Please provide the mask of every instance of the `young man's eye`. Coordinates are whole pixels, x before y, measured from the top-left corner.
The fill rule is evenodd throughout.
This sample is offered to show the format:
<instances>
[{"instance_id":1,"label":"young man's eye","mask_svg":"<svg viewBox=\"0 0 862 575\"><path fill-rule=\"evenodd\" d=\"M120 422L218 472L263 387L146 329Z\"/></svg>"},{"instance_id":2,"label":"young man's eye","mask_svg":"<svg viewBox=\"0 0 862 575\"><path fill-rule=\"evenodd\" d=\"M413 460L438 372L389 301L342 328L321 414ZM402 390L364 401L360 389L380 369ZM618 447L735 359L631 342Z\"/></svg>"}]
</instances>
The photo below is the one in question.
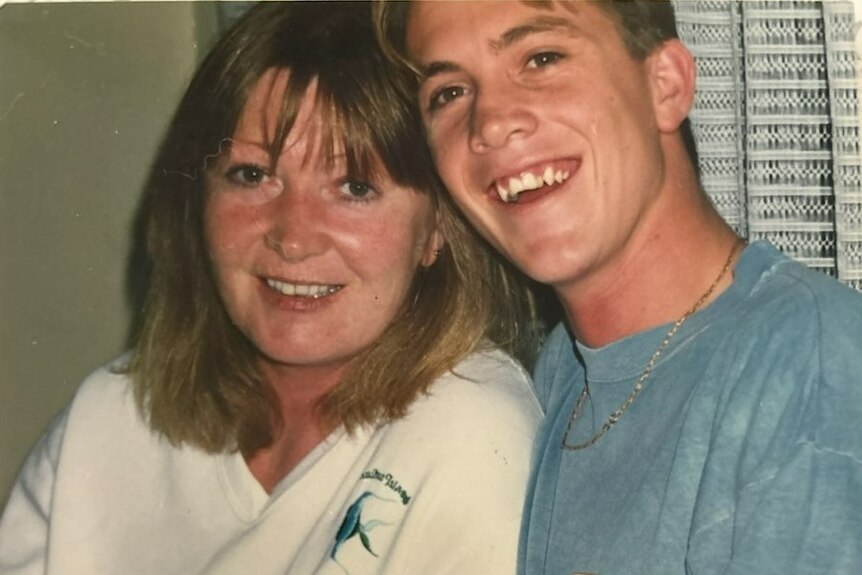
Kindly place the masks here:
<instances>
[{"instance_id":1,"label":"young man's eye","mask_svg":"<svg viewBox=\"0 0 862 575\"><path fill-rule=\"evenodd\" d=\"M339 188L340 192L349 199L359 201L367 201L374 197L376 190L368 183L357 181L345 181Z\"/></svg>"},{"instance_id":2,"label":"young man's eye","mask_svg":"<svg viewBox=\"0 0 862 575\"><path fill-rule=\"evenodd\" d=\"M447 86L432 93L429 104L429 110L433 111L442 108L454 100L464 95L465 89L459 86Z\"/></svg>"},{"instance_id":3,"label":"young man's eye","mask_svg":"<svg viewBox=\"0 0 862 575\"><path fill-rule=\"evenodd\" d=\"M240 185L249 187L258 185L265 180L268 174L265 168L251 164L243 164L230 168L227 172L226 176L232 182Z\"/></svg>"},{"instance_id":4,"label":"young man's eye","mask_svg":"<svg viewBox=\"0 0 862 575\"><path fill-rule=\"evenodd\" d=\"M540 68L554 64L563 59L563 55L557 52L547 51L535 54L529 57L527 64L527 68Z\"/></svg>"}]
</instances>

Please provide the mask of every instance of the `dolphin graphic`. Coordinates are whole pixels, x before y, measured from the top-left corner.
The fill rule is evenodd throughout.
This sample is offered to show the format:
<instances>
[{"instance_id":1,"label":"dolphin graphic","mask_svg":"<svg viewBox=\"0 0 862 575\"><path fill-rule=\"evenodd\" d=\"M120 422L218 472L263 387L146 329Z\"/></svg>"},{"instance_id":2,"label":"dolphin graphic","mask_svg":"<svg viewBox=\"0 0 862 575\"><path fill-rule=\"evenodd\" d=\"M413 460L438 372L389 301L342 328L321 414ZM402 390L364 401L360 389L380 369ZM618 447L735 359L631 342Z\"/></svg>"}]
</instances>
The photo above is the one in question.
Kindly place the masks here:
<instances>
[{"instance_id":1,"label":"dolphin graphic","mask_svg":"<svg viewBox=\"0 0 862 575\"><path fill-rule=\"evenodd\" d=\"M363 546L369 553L378 558L378 556L371 547L371 543L368 534L375 528L381 525L389 525L389 523L378 520L371 520L363 523L361 519L362 509L368 496L387 501L389 501L380 497L369 491L364 491L357 499L347 510L343 521L335 537L335 543L331 552L330 557L338 563L336 555L341 545L353 537L358 535Z\"/></svg>"}]
</instances>

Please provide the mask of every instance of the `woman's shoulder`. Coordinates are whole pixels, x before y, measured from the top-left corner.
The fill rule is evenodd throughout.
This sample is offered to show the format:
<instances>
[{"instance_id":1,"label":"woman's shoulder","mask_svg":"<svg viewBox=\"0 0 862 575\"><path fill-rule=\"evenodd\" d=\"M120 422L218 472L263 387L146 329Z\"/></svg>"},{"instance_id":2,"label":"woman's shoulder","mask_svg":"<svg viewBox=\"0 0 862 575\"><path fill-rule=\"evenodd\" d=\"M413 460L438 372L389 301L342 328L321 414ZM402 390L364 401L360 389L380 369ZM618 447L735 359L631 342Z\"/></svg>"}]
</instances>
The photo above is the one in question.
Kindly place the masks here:
<instances>
[{"instance_id":1,"label":"woman's shoulder","mask_svg":"<svg viewBox=\"0 0 862 575\"><path fill-rule=\"evenodd\" d=\"M489 349L473 353L434 383L429 392L431 398L437 397L441 403L478 404L523 412L526 417L538 419L541 415L529 375L521 365L506 353L497 349ZM483 408L482 413L489 411Z\"/></svg>"},{"instance_id":2,"label":"woman's shoulder","mask_svg":"<svg viewBox=\"0 0 862 575\"><path fill-rule=\"evenodd\" d=\"M128 372L129 355L124 354L95 369L84 378L77 391L70 407L72 411L98 409L103 410L108 407L119 409L134 401L131 378Z\"/></svg>"},{"instance_id":3,"label":"woman's shoulder","mask_svg":"<svg viewBox=\"0 0 862 575\"><path fill-rule=\"evenodd\" d=\"M541 415L526 372L504 353L495 350L478 352L470 356L433 384L426 394L419 398L404 417L377 430L378 439L369 466L398 478L399 483L414 488L435 491L454 497L453 491L459 491L458 482L452 482L453 477L468 478L487 491L482 497L504 499L520 510L528 474L531 449ZM462 493L456 497L476 498L476 494Z\"/></svg>"},{"instance_id":4,"label":"woman's shoulder","mask_svg":"<svg viewBox=\"0 0 862 575\"><path fill-rule=\"evenodd\" d=\"M530 376L520 364L508 354L498 348L489 348L472 353L455 366L446 374L440 378L439 382L454 380L466 381L487 386L486 392L521 395L526 394L532 395Z\"/></svg>"},{"instance_id":5,"label":"woman's shoulder","mask_svg":"<svg viewBox=\"0 0 862 575\"><path fill-rule=\"evenodd\" d=\"M99 436L106 432L110 436L115 436L120 433L138 433L149 434L149 430L141 416L134 398L132 379L127 370L129 355L122 355L99 367L84 378L67 409L66 418L66 434L76 437L89 436Z\"/></svg>"},{"instance_id":6,"label":"woman's shoulder","mask_svg":"<svg viewBox=\"0 0 862 575\"><path fill-rule=\"evenodd\" d=\"M403 419L396 423L401 432L410 435L424 436L431 432L440 446L446 443L454 445L469 437L474 438L495 436L501 441L509 441L525 447L529 446L541 417L541 411L532 388L529 376L517 362L503 352L494 349L473 353L433 383L428 392L417 400Z\"/></svg>"}]
</instances>

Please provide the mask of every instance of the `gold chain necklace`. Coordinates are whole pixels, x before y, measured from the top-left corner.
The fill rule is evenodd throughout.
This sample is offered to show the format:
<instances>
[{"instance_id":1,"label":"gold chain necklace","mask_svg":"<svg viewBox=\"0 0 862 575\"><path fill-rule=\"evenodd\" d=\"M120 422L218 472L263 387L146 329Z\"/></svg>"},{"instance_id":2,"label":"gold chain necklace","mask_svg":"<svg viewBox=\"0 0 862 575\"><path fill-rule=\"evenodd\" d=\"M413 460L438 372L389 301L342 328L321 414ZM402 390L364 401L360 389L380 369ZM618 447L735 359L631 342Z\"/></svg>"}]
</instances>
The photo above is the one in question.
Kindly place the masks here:
<instances>
[{"instance_id":1,"label":"gold chain necklace","mask_svg":"<svg viewBox=\"0 0 862 575\"><path fill-rule=\"evenodd\" d=\"M689 310L684 313L673 325L649 360L645 368L637 380L631 392L619 407L608 418L603 424L600 430L583 443L572 445L568 443L568 438L574 423L581 411L584 402L589 392L586 383L569 418L567 428L562 440L561 448L565 450L572 451L584 449L593 445L609 430L614 426L639 395L658 360L671 340L689 317L697 311L712 294L726 274L730 267L737 248L743 242L737 241L733 245L727 258L720 272L714 281Z\"/></svg>"}]
</instances>

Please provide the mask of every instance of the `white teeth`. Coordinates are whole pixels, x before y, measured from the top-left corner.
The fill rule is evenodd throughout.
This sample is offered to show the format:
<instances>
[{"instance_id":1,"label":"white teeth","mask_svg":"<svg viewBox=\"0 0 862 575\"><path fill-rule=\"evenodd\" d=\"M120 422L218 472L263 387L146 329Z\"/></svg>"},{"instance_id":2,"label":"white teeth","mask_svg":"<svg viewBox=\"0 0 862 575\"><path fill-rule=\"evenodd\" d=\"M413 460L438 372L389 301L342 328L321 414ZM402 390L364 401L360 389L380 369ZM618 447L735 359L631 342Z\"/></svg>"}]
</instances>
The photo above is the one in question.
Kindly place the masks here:
<instances>
[{"instance_id":1,"label":"white teeth","mask_svg":"<svg viewBox=\"0 0 862 575\"><path fill-rule=\"evenodd\" d=\"M504 201L508 201L508 191L498 183L496 185L496 190L500 199Z\"/></svg>"},{"instance_id":2,"label":"white teeth","mask_svg":"<svg viewBox=\"0 0 862 575\"><path fill-rule=\"evenodd\" d=\"M516 202L520 193L524 191L530 191L538 189L544 186L561 183L567 180L569 176L569 171L555 171L551 166L547 166L539 175L534 174L530 172L524 172L517 178L511 176L508 180L508 188L499 182L495 184L497 193L501 200L505 202Z\"/></svg>"},{"instance_id":3,"label":"white teeth","mask_svg":"<svg viewBox=\"0 0 862 575\"><path fill-rule=\"evenodd\" d=\"M546 185L550 185L555 182L555 177L554 170L549 166L543 171L543 180Z\"/></svg>"},{"instance_id":4,"label":"white teeth","mask_svg":"<svg viewBox=\"0 0 862 575\"><path fill-rule=\"evenodd\" d=\"M508 184L509 182L510 195L513 194L517 195L518 194L525 189L525 184L519 179L514 178L510 178Z\"/></svg>"},{"instance_id":5,"label":"white teeth","mask_svg":"<svg viewBox=\"0 0 862 575\"><path fill-rule=\"evenodd\" d=\"M341 286L333 285L299 284L294 284L271 279L267 279L266 282L268 286L284 295L310 298L317 299L334 293L341 289Z\"/></svg>"}]
</instances>

